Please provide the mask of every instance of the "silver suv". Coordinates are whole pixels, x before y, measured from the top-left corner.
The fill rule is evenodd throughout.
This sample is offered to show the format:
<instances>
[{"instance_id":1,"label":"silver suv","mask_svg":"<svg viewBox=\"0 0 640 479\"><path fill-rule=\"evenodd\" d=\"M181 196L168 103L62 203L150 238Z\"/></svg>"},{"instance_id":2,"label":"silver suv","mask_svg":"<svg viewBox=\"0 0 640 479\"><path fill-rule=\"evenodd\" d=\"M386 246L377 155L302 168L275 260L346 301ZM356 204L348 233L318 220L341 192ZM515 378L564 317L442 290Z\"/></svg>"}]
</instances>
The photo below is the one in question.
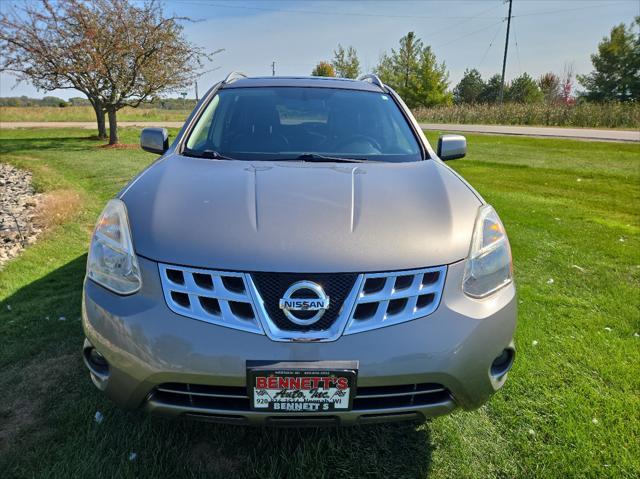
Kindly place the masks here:
<instances>
[{"instance_id":1,"label":"silver suv","mask_svg":"<svg viewBox=\"0 0 640 479\"><path fill-rule=\"evenodd\" d=\"M151 412L242 424L359 423L414 420L480 406L503 384L514 359L513 337L517 308L509 242L499 217L480 195L442 161L465 156L465 137L445 134L434 152L412 115L397 94L372 74L357 80L325 78L249 78L233 73L212 88L199 103L170 147L165 129L145 129L141 136L142 149L163 155L109 201L96 226L90 248L83 296L84 358L94 384L124 408L144 407Z\"/></svg>"}]
</instances>

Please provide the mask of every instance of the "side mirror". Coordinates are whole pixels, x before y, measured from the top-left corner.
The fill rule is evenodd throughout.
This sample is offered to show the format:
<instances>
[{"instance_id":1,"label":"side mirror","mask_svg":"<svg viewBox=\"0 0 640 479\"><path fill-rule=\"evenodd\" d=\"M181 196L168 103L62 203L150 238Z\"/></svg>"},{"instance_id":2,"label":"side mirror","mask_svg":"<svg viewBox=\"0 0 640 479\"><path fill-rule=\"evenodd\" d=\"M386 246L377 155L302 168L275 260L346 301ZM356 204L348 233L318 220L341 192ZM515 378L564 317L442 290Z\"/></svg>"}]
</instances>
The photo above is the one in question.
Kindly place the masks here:
<instances>
[{"instance_id":1,"label":"side mirror","mask_svg":"<svg viewBox=\"0 0 640 479\"><path fill-rule=\"evenodd\" d=\"M467 148L466 139L463 135L448 134L446 135L441 135L438 140L437 153L440 159L444 161L462 158L466 155Z\"/></svg>"},{"instance_id":2,"label":"side mirror","mask_svg":"<svg viewBox=\"0 0 640 479\"><path fill-rule=\"evenodd\" d=\"M162 154L168 150L169 144L168 131L164 128L146 128L142 130L140 138L140 145L143 150L153 153Z\"/></svg>"}]
</instances>

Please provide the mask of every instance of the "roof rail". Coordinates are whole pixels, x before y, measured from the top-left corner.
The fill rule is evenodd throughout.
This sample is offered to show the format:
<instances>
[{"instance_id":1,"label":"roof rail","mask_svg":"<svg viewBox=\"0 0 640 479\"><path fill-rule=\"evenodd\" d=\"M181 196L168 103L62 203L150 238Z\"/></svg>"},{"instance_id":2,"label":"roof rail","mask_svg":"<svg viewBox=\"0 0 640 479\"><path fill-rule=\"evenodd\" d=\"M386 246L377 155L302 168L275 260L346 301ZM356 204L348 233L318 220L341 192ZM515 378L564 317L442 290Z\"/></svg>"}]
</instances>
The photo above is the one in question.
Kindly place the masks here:
<instances>
[{"instance_id":1,"label":"roof rail","mask_svg":"<svg viewBox=\"0 0 640 479\"><path fill-rule=\"evenodd\" d=\"M361 81L368 81L373 84L379 86L383 91L385 87L383 83L380 79L376 74L371 73L369 74L365 74L359 77L358 80Z\"/></svg>"},{"instance_id":2,"label":"roof rail","mask_svg":"<svg viewBox=\"0 0 640 479\"><path fill-rule=\"evenodd\" d=\"M247 78L247 75L241 72L233 71L232 70L225 78L222 82L224 84L228 84L233 82L241 78Z\"/></svg>"}]
</instances>

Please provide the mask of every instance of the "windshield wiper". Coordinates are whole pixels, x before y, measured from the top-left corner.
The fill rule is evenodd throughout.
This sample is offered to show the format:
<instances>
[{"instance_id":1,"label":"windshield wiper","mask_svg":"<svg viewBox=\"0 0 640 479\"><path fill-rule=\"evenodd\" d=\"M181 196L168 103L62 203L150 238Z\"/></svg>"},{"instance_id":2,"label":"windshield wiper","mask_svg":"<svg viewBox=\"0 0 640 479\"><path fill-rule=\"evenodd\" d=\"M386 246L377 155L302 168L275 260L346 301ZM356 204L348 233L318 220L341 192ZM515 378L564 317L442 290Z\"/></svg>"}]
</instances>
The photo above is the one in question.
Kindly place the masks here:
<instances>
[{"instance_id":1,"label":"windshield wiper","mask_svg":"<svg viewBox=\"0 0 640 479\"><path fill-rule=\"evenodd\" d=\"M332 162L355 163L360 163L376 161L377 160L370 160L363 158L354 158L340 157L328 156L316 153L305 153L301 155L294 159L309 162Z\"/></svg>"},{"instance_id":2,"label":"windshield wiper","mask_svg":"<svg viewBox=\"0 0 640 479\"><path fill-rule=\"evenodd\" d=\"M230 157L222 154L214 150L209 149L201 150L193 150L188 148L184 148L183 153L186 156L194 157L199 158L213 159L222 160L237 160L236 158Z\"/></svg>"}]
</instances>

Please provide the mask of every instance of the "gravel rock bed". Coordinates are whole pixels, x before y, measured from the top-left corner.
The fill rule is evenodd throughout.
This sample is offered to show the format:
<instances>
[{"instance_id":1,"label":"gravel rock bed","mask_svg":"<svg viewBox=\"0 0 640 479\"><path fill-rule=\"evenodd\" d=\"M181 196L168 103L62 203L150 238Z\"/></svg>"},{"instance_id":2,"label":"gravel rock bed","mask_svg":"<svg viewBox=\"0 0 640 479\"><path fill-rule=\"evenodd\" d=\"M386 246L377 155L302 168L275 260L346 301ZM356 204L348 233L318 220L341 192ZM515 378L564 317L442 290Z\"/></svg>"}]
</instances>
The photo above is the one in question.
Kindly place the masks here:
<instances>
[{"instance_id":1,"label":"gravel rock bed","mask_svg":"<svg viewBox=\"0 0 640 479\"><path fill-rule=\"evenodd\" d=\"M42 231L42 227L37 225L38 207L41 194L36 194L31 182L31 173L16 168L10 165L0 163L0 270L11 259L17 256L27 246L35 242L38 236Z\"/></svg>"}]
</instances>

